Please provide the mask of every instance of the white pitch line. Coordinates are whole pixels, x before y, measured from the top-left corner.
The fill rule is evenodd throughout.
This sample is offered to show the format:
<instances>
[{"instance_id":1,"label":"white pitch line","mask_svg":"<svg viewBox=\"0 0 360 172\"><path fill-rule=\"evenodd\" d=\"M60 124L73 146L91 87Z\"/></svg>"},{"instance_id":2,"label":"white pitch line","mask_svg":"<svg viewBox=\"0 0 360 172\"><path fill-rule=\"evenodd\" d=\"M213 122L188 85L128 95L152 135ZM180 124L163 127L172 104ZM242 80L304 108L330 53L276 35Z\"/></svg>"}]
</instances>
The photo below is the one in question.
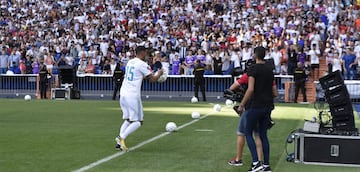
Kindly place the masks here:
<instances>
[{"instance_id":1,"label":"white pitch line","mask_svg":"<svg viewBox=\"0 0 360 172\"><path fill-rule=\"evenodd\" d=\"M96 161L90 164L73 171L71 172L83 172L95 167L101 164L109 161L120 156L124 155L127 152L122 151L106 157L102 159ZM165 132L142 142L138 144L133 147L129 148L128 152L133 151L145 145L161 138L165 136L170 134L172 132ZM199 119L195 119L178 127L177 130L179 130L197 122L198 121L205 118L214 113L217 113L213 111L209 113L200 117Z\"/></svg>"}]
</instances>

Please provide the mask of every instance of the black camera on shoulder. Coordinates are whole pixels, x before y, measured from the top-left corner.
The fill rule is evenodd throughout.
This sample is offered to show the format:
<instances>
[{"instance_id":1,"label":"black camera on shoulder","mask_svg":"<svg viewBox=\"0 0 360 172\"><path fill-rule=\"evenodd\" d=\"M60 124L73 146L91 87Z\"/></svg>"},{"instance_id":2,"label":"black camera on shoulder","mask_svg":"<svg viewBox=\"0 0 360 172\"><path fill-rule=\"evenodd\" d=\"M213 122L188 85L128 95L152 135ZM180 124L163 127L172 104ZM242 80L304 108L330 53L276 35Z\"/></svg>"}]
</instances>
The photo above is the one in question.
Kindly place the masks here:
<instances>
[{"instance_id":1,"label":"black camera on shoulder","mask_svg":"<svg viewBox=\"0 0 360 172\"><path fill-rule=\"evenodd\" d=\"M245 93L241 91L239 92L235 92L229 89L225 89L223 93L224 93L223 97L227 99L229 99L233 101L240 102L241 102L244 97Z\"/></svg>"}]
</instances>

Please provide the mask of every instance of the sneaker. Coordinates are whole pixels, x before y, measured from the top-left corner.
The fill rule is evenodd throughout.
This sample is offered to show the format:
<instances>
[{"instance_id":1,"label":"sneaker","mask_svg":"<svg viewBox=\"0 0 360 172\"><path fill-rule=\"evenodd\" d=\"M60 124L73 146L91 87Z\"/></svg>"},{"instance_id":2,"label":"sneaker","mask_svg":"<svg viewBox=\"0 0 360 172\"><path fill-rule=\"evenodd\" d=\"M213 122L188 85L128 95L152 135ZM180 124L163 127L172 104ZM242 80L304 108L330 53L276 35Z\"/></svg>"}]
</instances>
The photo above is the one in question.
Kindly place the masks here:
<instances>
[{"instance_id":1,"label":"sneaker","mask_svg":"<svg viewBox=\"0 0 360 172\"><path fill-rule=\"evenodd\" d=\"M270 121L268 124L268 125L267 129L271 129L275 124L275 121L271 120Z\"/></svg>"},{"instance_id":2,"label":"sneaker","mask_svg":"<svg viewBox=\"0 0 360 172\"><path fill-rule=\"evenodd\" d=\"M242 160L235 161L237 160L234 159L227 162L227 163L232 166L242 166L243 165Z\"/></svg>"},{"instance_id":3,"label":"sneaker","mask_svg":"<svg viewBox=\"0 0 360 172\"><path fill-rule=\"evenodd\" d=\"M255 165L252 165L250 169L249 168L248 172L258 172L263 170L265 168L263 167L261 162L259 162Z\"/></svg>"},{"instance_id":4,"label":"sneaker","mask_svg":"<svg viewBox=\"0 0 360 172\"><path fill-rule=\"evenodd\" d=\"M119 145L120 145L120 149L124 151L128 151L128 148L126 147L125 140L120 138L120 136L117 136L115 139L115 140L118 146Z\"/></svg>"},{"instance_id":5,"label":"sneaker","mask_svg":"<svg viewBox=\"0 0 360 172\"><path fill-rule=\"evenodd\" d=\"M263 172L271 172L271 170L270 166L265 167L264 165L263 170Z\"/></svg>"},{"instance_id":6,"label":"sneaker","mask_svg":"<svg viewBox=\"0 0 360 172\"><path fill-rule=\"evenodd\" d=\"M117 150L122 151L121 146L120 144L116 144L115 150Z\"/></svg>"}]
</instances>

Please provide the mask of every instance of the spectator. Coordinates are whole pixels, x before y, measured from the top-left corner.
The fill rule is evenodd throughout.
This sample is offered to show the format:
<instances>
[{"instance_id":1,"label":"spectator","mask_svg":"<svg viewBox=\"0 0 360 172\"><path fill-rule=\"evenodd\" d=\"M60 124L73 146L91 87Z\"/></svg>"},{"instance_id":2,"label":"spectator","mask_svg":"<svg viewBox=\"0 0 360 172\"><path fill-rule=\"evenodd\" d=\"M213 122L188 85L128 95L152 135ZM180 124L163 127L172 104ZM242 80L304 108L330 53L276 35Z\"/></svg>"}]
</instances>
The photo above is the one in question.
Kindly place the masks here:
<instances>
[{"instance_id":1,"label":"spectator","mask_svg":"<svg viewBox=\"0 0 360 172\"><path fill-rule=\"evenodd\" d=\"M30 55L26 55L26 58L24 63L25 63L26 72L24 73L28 74L32 74L33 72L33 66L32 68L33 59L32 61Z\"/></svg>"},{"instance_id":2,"label":"spectator","mask_svg":"<svg viewBox=\"0 0 360 172\"><path fill-rule=\"evenodd\" d=\"M220 54L218 51L215 55L215 57L213 57L213 67L212 67L214 71L214 74L217 75L221 75L222 73L222 57L221 59Z\"/></svg>"},{"instance_id":3,"label":"spectator","mask_svg":"<svg viewBox=\"0 0 360 172\"><path fill-rule=\"evenodd\" d=\"M85 73L88 74L94 74L95 72L95 66L92 62L92 60L89 60L85 68Z\"/></svg>"},{"instance_id":4,"label":"spectator","mask_svg":"<svg viewBox=\"0 0 360 172\"><path fill-rule=\"evenodd\" d=\"M3 49L0 56L0 74L5 74L7 72L8 62L8 55L6 53L4 49Z\"/></svg>"},{"instance_id":5,"label":"spectator","mask_svg":"<svg viewBox=\"0 0 360 172\"><path fill-rule=\"evenodd\" d=\"M85 61L80 61L80 63L77 70L77 75L84 74L85 74L86 69L86 65L87 66Z\"/></svg>"},{"instance_id":6,"label":"spectator","mask_svg":"<svg viewBox=\"0 0 360 172\"><path fill-rule=\"evenodd\" d=\"M175 54L175 56L173 60L172 61L172 75L179 75L180 73L180 68L181 62L178 54Z\"/></svg>"},{"instance_id":7,"label":"spectator","mask_svg":"<svg viewBox=\"0 0 360 172\"><path fill-rule=\"evenodd\" d=\"M19 68L21 72L21 74L26 74L26 66L24 60L20 60L19 63Z\"/></svg>"},{"instance_id":8,"label":"spectator","mask_svg":"<svg viewBox=\"0 0 360 172\"><path fill-rule=\"evenodd\" d=\"M352 80L355 79L355 66L354 64L356 57L353 53L350 48L347 48L345 52L345 53L342 58L344 62L344 78L348 80L348 79Z\"/></svg>"},{"instance_id":9,"label":"spectator","mask_svg":"<svg viewBox=\"0 0 360 172\"><path fill-rule=\"evenodd\" d=\"M338 70L342 73L343 66L344 66L342 58L340 57L338 52L335 52L334 55L332 62L331 60L332 68L332 72L334 72Z\"/></svg>"},{"instance_id":10,"label":"spectator","mask_svg":"<svg viewBox=\"0 0 360 172\"><path fill-rule=\"evenodd\" d=\"M310 62L313 75L314 79L315 80L319 78L319 74L320 62L319 58L320 54L320 50L317 48L317 44L312 44L311 49L308 53L308 54L310 57Z\"/></svg>"},{"instance_id":11,"label":"spectator","mask_svg":"<svg viewBox=\"0 0 360 172\"><path fill-rule=\"evenodd\" d=\"M38 58L34 58L33 60L32 67L32 73L34 74L38 74L40 70L40 64L38 60Z\"/></svg>"},{"instance_id":12,"label":"spectator","mask_svg":"<svg viewBox=\"0 0 360 172\"><path fill-rule=\"evenodd\" d=\"M275 47L272 52L271 55L272 59L274 60L275 70L275 74L280 74L281 70L281 59L282 55L281 54L278 50L279 49Z\"/></svg>"},{"instance_id":13,"label":"spectator","mask_svg":"<svg viewBox=\"0 0 360 172\"><path fill-rule=\"evenodd\" d=\"M115 60L116 59L111 59L110 64L110 70L111 70L110 74L113 75L116 68L117 64Z\"/></svg>"},{"instance_id":14,"label":"spectator","mask_svg":"<svg viewBox=\"0 0 360 172\"><path fill-rule=\"evenodd\" d=\"M298 54L296 49L295 46L290 46L290 51L288 51L288 62L287 67L288 65L288 69L287 73L290 75L294 75L295 70L297 67L297 58L298 60L297 56Z\"/></svg>"},{"instance_id":15,"label":"spectator","mask_svg":"<svg viewBox=\"0 0 360 172\"><path fill-rule=\"evenodd\" d=\"M186 65L185 75L192 75L194 70L194 65L195 59L192 53L192 51L188 51L188 53L185 59L185 67Z\"/></svg>"},{"instance_id":16,"label":"spectator","mask_svg":"<svg viewBox=\"0 0 360 172\"><path fill-rule=\"evenodd\" d=\"M105 60L105 62L103 68L103 74L107 74L107 75L111 74L111 69L110 65L109 60Z\"/></svg>"}]
</instances>

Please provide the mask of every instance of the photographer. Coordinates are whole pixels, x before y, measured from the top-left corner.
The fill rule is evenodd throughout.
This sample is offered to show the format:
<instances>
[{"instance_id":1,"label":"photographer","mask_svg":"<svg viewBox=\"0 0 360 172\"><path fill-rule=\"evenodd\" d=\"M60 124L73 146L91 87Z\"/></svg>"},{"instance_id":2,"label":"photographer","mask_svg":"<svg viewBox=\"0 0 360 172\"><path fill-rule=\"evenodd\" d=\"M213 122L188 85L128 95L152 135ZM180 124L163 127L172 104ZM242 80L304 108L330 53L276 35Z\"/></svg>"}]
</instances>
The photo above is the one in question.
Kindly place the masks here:
<instances>
[{"instance_id":1,"label":"photographer","mask_svg":"<svg viewBox=\"0 0 360 172\"><path fill-rule=\"evenodd\" d=\"M247 171L251 172L264 171L271 171L270 166L269 160L270 156L270 147L267 135L267 130L269 126L270 122L270 115L274 105L273 102L273 97L277 95L276 88L274 84L274 76L270 65L265 65L264 56L265 58L266 50L264 47L256 47L254 50L254 55L256 62L248 71L249 81L247 90L244 97L239 106L238 111L242 113L244 110L246 104L251 100L249 108L247 113L245 132L246 140L252 156L252 167ZM253 132L257 125L259 125L259 134L262 144L263 153L264 157L264 164L260 163L257 153L255 142L253 136Z\"/></svg>"},{"instance_id":2,"label":"photographer","mask_svg":"<svg viewBox=\"0 0 360 172\"><path fill-rule=\"evenodd\" d=\"M237 131L237 150L236 157L227 162L229 163L227 164L234 166L241 166L243 165L242 160L243 148L245 144L245 133L246 119L248 110L244 110L242 113L238 114L240 117L239 123ZM254 60L247 60L246 62L245 73L235 82L231 85L228 93L224 92L224 96L228 95L230 96L226 98L234 99L232 100L240 102L248 86L248 81L249 77L248 77L247 73L246 73L250 66L254 64ZM254 132L256 145L257 152L259 159L261 159L262 153L261 141L259 135L257 131ZM248 109L250 105L250 101L245 105L245 109ZM235 110L237 111L238 106L234 106ZM229 98L232 97L234 98Z\"/></svg>"}]
</instances>

